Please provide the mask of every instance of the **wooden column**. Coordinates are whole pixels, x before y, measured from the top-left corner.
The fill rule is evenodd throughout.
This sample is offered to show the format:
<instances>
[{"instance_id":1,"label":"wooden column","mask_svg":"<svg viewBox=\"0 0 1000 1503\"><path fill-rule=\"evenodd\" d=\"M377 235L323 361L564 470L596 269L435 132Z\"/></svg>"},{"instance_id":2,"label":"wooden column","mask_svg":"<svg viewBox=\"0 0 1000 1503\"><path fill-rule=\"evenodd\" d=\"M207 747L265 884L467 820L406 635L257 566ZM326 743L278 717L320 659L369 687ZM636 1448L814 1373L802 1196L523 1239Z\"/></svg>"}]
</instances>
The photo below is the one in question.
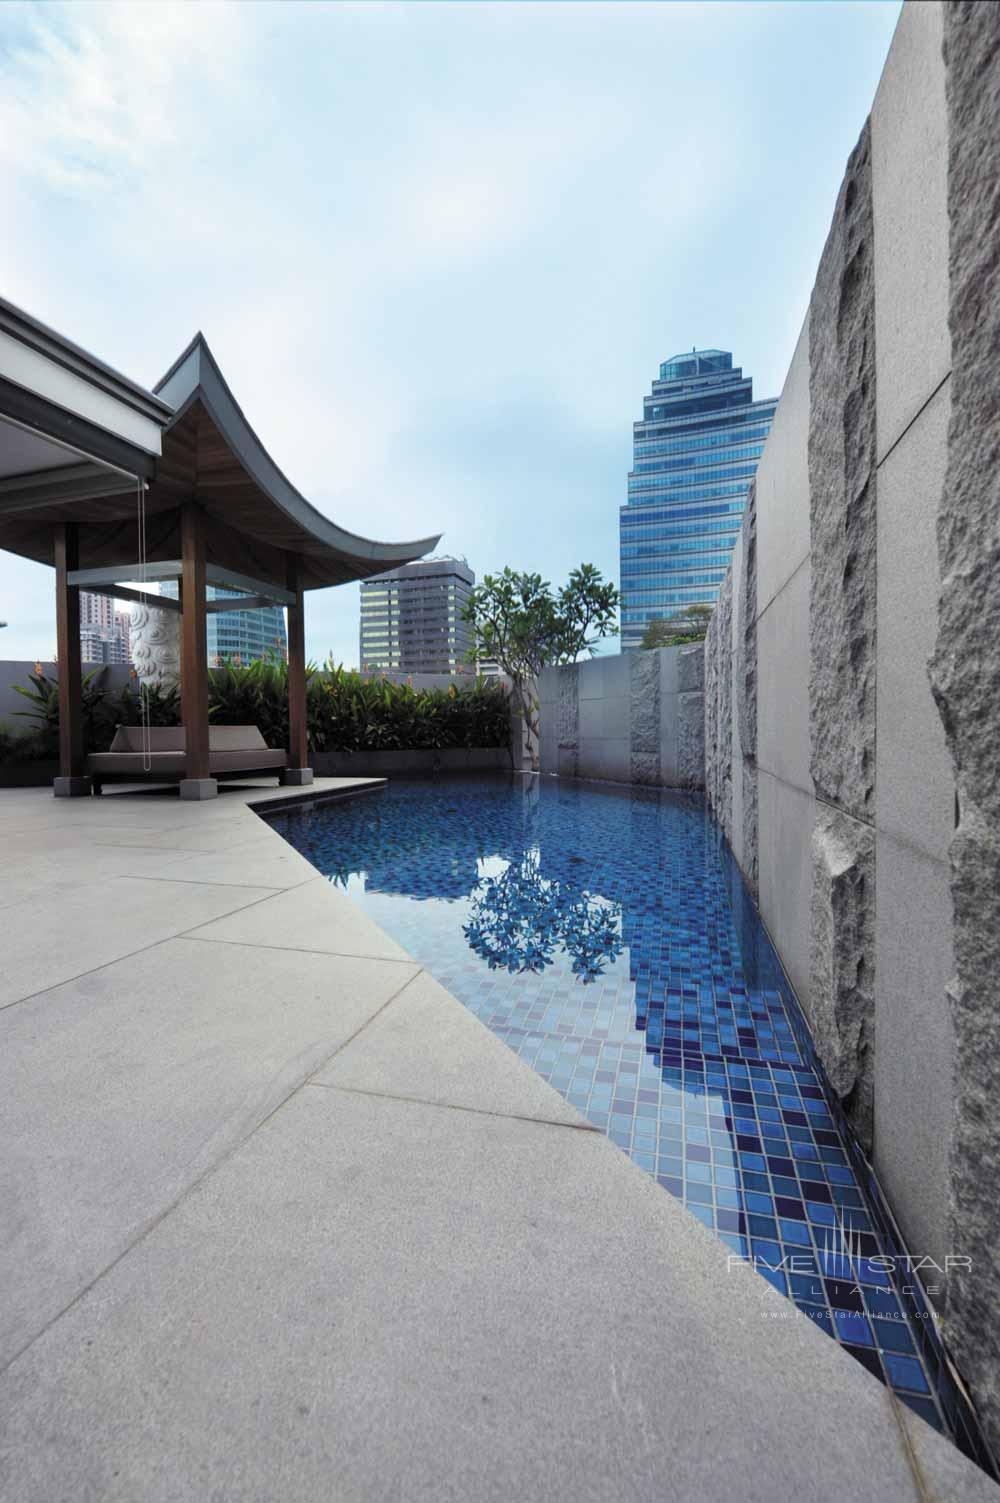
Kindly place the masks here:
<instances>
[{"instance_id":1,"label":"wooden column","mask_svg":"<svg viewBox=\"0 0 1000 1503\"><path fill-rule=\"evenodd\" d=\"M210 777L209 760L205 542L203 511L196 503L186 503L181 510L181 550L182 554L181 691L182 716L186 735L186 776L181 785L181 796L189 798L212 797L217 791L217 783Z\"/></svg>"},{"instance_id":2,"label":"wooden column","mask_svg":"<svg viewBox=\"0 0 1000 1503\"><path fill-rule=\"evenodd\" d=\"M56 613L59 713L59 752L60 774L53 785L56 796L79 796L90 792L90 780L84 776L84 761L79 588L68 584L68 574L79 568L78 530L76 523L63 523L56 526L54 538L54 559L56 571Z\"/></svg>"},{"instance_id":3,"label":"wooden column","mask_svg":"<svg viewBox=\"0 0 1000 1503\"><path fill-rule=\"evenodd\" d=\"M282 781L300 785L311 783L313 776L308 764L306 672L304 629L304 593L302 585L302 560L297 554L287 554L287 588L296 598L287 608L288 661L288 701L289 725L288 766Z\"/></svg>"}]
</instances>

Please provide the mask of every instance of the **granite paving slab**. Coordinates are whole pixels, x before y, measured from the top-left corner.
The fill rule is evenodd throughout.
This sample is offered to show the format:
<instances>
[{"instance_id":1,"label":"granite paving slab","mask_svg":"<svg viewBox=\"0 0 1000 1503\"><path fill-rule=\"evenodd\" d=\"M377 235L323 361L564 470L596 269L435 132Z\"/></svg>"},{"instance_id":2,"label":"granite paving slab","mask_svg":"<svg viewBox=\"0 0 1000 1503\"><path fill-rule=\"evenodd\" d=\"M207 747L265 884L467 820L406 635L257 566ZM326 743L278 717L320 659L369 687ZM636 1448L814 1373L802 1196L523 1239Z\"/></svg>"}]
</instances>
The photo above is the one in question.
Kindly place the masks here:
<instances>
[{"instance_id":1,"label":"granite paving slab","mask_svg":"<svg viewBox=\"0 0 1000 1503\"><path fill-rule=\"evenodd\" d=\"M276 1113L8 1369L0 1387L8 1427L0 1483L23 1503L75 1500L330 1499L575 1500L709 1498L715 1503L995 1498L993 1484L949 1447L928 1429L919 1487L884 1389L806 1321L765 1323L769 1286L741 1267L730 1271L718 1243L597 1133L308 1086ZM726 1342L712 1339L724 1316Z\"/></svg>"}]
</instances>

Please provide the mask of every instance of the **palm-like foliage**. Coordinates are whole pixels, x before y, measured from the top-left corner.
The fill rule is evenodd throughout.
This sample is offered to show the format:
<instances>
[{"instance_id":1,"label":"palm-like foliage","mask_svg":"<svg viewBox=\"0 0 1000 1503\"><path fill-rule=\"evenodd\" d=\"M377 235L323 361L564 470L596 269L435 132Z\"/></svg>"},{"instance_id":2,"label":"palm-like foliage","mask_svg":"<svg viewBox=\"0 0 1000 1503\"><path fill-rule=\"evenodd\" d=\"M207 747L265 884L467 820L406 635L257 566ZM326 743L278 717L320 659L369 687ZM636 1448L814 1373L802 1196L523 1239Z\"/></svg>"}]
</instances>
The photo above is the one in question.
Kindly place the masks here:
<instances>
[{"instance_id":1,"label":"palm-like foliage","mask_svg":"<svg viewBox=\"0 0 1000 1503\"><path fill-rule=\"evenodd\" d=\"M468 686L421 690L385 679L365 679L330 660L320 672L313 663L307 666L307 715L309 744L313 751L348 752L375 750L438 749L509 746L510 712L507 690L494 680L478 679ZM213 725L257 725L269 746L282 747L288 742L287 666L282 660L260 660L243 666L232 660L209 670L209 712ZM113 695L102 684L102 669L86 674L82 690L85 750L107 750L118 724L135 725L141 722L142 710L138 682ZM15 686L32 707L16 713L36 723L32 737L8 738L0 749L0 760L47 758L58 754L58 682L38 672L30 675L30 687ZM180 690L149 685L145 690L152 725L178 725L181 721Z\"/></svg>"},{"instance_id":2,"label":"palm-like foliage","mask_svg":"<svg viewBox=\"0 0 1000 1503\"><path fill-rule=\"evenodd\" d=\"M105 750L110 746L117 724L139 724L142 717L138 681L113 694L104 686L105 670L99 666L85 674L82 680L82 715L85 750ZM15 760L15 752L19 752L21 760L53 758L58 754L59 719L58 679L46 677L39 669L29 675L29 686L13 685L15 691L29 702L30 708L13 712L16 717L30 719L34 724L28 737L11 738L8 760ZM179 723L180 694L178 688L149 685L145 691L151 725L174 725Z\"/></svg>"},{"instance_id":3,"label":"palm-like foliage","mask_svg":"<svg viewBox=\"0 0 1000 1503\"><path fill-rule=\"evenodd\" d=\"M477 679L470 687L420 690L383 678L367 679L329 660L323 671L310 679L307 706L310 745L317 751L340 751L501 747L510 744L510 712L506 689L494 681Z\"/></svg>"},{"instance_id":4,"label":"palm-like foliage","mask_svg":"<svg viewBox=\"0 0 1000 1503\"><path fill-rule=\"evenodd\" d=\"M281 747L288 744L287 665L282 659L262 659L243 665L228 659L220 666L209 669L209 712L213 725L257 725L269 747ZM307 688L315 669L311 664L307 666Z\"/></svg>"}]
</instances>

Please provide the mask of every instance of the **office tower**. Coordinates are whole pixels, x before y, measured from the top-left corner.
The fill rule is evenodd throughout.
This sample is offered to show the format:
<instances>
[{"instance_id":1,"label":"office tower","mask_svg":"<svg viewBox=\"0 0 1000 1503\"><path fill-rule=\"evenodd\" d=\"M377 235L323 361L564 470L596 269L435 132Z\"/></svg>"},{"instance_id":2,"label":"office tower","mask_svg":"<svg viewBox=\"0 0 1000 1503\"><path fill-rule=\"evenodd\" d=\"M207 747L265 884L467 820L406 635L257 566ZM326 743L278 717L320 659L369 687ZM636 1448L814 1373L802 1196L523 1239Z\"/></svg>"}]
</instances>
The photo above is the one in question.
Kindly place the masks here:
<instances>
[{"instance_id":1,"label":"office tower","mask_svg":"<svg viewBox=\"0 0 1000 1503\"><path fill-rule=\"evenodd\" d=\"M472 627L462 619L462 611L475 583L475 575L466 562L450 556L411 563L360 582L360 668L364 673L387 672L456 674L472 671L467 659L472 642Z\"/></svg>"},{"instance_id":2,"label":"office tower","mask_svg":"<svg viewBox=\"0 0 1000 1503\"><path fill-rule=\"evenodd\" d=\"M211 612L207 617L207 647L209 664L217 664L238 658L242 665L267 657L287 660L287 640L284 608L280 606L267 606L252 610ZM239 597L241 592L208 585L207 594L209 600L220 600L230 597Z\"/></svg>"},{"instance_id":3,"label":"office tower","mask_svg":"<svg viewBox=\"0 0 1000 1503\"><path fill-rule=\"evenodd\" d=\"M127 611L116 608L116 602L110 597L81 590L79 597L81 632L81 657L83 662L128 664L130 660L130 619Z\"/></svg>"},{"instance_id":4,"label":"office tower","mask_svg":"<svg viewBox=\"0 0 1000 1503\"><path fill-rule=\"evenodd\" d=\"M287 640L284 607L267 606L250 610L209 612L206 619L207 655L209 665L218 666L228 661L244 666L253 661L264 658L287 660ZM205 588L208 601L240 597L242 592L209 585ZM176 581L166 581L159 584L160 593L176 599L179 595Z\"/></svg>"},{"instance_id":5,"label":"office tower","mask_svg":"<svg viewBox=\"0 0 1000 1503\"><path fill-rule=\"evenodd\" d=\"M642 419L634 424L634 461L628 480L628 501L620 510L621 643L623 652L639 647L650 620L680 615L691 605L715 601L741 522L748 487L763 449L778 399L753 400L752 379L733 366L731 352L712 349L677 355L663 363L644 404Z\"/></svg>"}]
</instances>

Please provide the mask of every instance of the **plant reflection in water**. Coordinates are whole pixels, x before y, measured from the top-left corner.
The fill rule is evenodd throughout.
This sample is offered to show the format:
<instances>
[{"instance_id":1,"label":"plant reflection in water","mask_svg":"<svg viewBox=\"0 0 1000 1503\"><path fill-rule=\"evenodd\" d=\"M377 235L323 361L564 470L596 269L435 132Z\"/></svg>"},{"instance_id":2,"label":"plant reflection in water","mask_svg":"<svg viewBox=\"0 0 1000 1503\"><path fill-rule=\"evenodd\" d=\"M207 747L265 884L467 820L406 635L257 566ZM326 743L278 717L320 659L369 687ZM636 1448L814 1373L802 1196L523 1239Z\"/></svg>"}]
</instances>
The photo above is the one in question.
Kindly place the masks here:
<instances>
[{"instance_id":1,"label":"plant reflection in water","mask_svg":"<svg viewBox=\"0 0 1000 1503\"><path fill-rule=\"evenodd\" d=\"M511 973L541 971L550 964L561 946L571 958L573 971L586 985L602 975L606 964L616 959L623 950L621 906L541 875L540 854L536 848L509 863L501 874L482 878L472 890L469 920L462 927L471 949L493 969L503 969Z\"/></svg>"}]
</instances>

